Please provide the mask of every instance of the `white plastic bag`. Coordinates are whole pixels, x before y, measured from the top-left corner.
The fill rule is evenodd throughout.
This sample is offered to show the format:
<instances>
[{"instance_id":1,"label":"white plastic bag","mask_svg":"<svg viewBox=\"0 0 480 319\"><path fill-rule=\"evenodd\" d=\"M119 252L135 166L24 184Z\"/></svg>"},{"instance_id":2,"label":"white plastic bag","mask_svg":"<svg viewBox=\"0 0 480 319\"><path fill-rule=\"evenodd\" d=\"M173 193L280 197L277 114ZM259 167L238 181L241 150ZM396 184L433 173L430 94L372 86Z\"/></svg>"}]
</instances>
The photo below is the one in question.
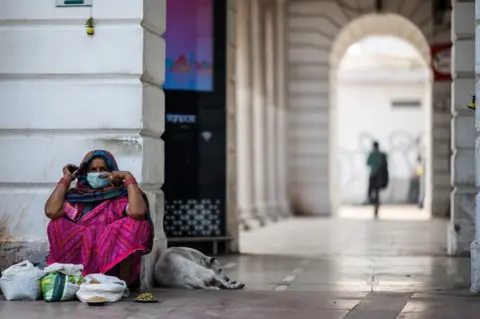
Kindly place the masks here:
<instances>
[{"instance_id":1,"label":"white plastic bag","mask_svg":"<svg viewBox=\"0 0 480 319\"><path fill-rule=\"evenodd\" d=\"M4 270L0 279L0 287L6 300L30 300L34 301L40 298L41 292L40 279L45 275L43 271L36 267L30 261L23 261Z\"/></svg>"},{"instance_id":2,"label":"white plastic bag","mask_svg":"<svg viewBox=\"0 0 480 319\"><path fill-rule=\"evenodd\" d=\"M102 297L111 302L116 302L122 299L124 291L127 287L126 283L118 278L113 276L109 276L101 274L90 274L85 277L85 283L81 284L79 289L76 294L77 298L81 301L85 303L91 298L96 297Z\"/></svg>"},{"instance_id":3,"label":"white plastic bag","mask_svg":"<svg viewBox=\"0 0 480 319\"><path fill-rule=\"evenodd\" d=\"M75 276L81 276L84 268L83 265L79 264L80 265L72 264L68 264L54 263L44 268L44 272L49 273L56 272L60 272L66 275Z\"/></svg>"},{"instance_id":4,"label":"white plastic bag","mask_svg":"<svg viewBox=\"0 0 480 319\"><path fill-rule=\"evenodd\" d=\"M85 281L82 275L83 265L65 264L55 263L43 269L46 274L41 281L41 285L45 301L49 302L74 300L76 297L76 293L80 287L81 284Z\"/></svg>"}]
</instances>

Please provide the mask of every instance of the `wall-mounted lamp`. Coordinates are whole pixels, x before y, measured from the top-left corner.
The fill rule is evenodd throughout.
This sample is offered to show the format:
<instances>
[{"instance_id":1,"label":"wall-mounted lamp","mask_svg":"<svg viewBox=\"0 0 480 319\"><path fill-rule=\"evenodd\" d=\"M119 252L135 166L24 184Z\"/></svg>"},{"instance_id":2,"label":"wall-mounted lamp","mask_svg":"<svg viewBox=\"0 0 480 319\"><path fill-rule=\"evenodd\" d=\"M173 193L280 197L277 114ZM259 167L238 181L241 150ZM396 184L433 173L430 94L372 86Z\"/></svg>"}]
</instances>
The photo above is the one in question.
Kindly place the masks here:
<instances>
[{"instance_id":1,"label":"wall-mounted lamp","mask_svg":"<svg viewBox=\"0 0 480 319\"><path fill-rule=\"evenodd\" d=\"M472 99L471 103L468 106L469 109L475 110L476 108L476 96L474 95L473 94Z\"/></svg>"},{"instance_id":2,"label":"wall-mounted lamp","mask_svg":"<svg viewBox=\"0 0 480 319\"><path fill-rule=\"evenodd\" d=\"M87 32L87 34L91 36L94 35L95 31L95 21L91 16L90 18L86 20L85 25Z\"/></svg>"}]
</instances>

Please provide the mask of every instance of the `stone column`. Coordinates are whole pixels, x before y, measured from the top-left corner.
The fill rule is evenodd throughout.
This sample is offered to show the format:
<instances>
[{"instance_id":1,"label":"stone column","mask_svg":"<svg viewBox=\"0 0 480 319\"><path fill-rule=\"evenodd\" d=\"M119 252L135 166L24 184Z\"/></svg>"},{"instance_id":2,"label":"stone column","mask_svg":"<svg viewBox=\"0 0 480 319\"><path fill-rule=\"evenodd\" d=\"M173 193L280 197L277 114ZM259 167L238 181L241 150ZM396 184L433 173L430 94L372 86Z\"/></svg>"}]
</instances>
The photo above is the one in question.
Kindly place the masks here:
<instances>
[{"instance_id":1,"label":"stone column","mask_svg":"<svg viewBox=\"0 0 480 319\"><path fill-rule=\"evenodd\" d=\"M288 175L287 165L288 159L287 146L286 105L285 101L286 97L286 80L285 76L287 64L285 54L286 50L285 41L286 37L285 0L276 0L276 32L275 36L276 40L276 71L275 75L276 83L276 105L277 109L276 120L276 146L277 169L276 173L277 179L277 201L280 205L280 210L283 217L288 216L290 211L288 201L287 183Z\"/></svg>"},{"instance_id":2,"label":"stone column","mask_svg":"<svg viewBox=\"0 0 480 319\"><path fill-rule=\"evenodd\" d=\"M451 185L450 181L451 169L450 165L451 155L451 136L452 98L452 82L446 81L433 82L431 95L432 101L432 108L430 114L430 118L429 127L431 131L430 139L426 144L425 155L429 162L426 169L425 174L426 183L425 188L425 197L424 204L427 210L431 212L432 216L443 218L448 217L450 212L450 199ZM474 92L465 94L458 102L464 103L471 95ZM459 107L466 107L464 104Z\"/></svg>"},{"instance_id":3,"label":"stone column","mask_svg":"<svg viewBox=\"0 0 480 319\"><path fill-rule=\"evenodd\" d=\"M475 117L474 112L466 108L474 90L475 71L475 60L474 56L475 48L474 1L453 3L452 20L452 79L452 139L451 184L453 188L451 196L451 221L448 232L448 254L453 255L461 255L470 253L470 245L474 238L475 197L477 190L475 183L475 139L476 135L474 121Z\"/></svg>"},{"instance_id":4,"label":"stone column","mask_svg":"<svg viewBox=\"0 0 480 319\"><path fill-rule=\"evenodd\" d=\"M0 52L0 71L2 78L0 85L0 98L4 106L0 122L0 149L3 155L0 159L0 180L2 187L0 194L0 261L10 264L28 258L29 253L46 246L46 228L49 221L44 215L44 203L62 175L62 167L68 163L78 164L87 152L94 149L110 150L116 157L121 169L131 171L148 195L157 238L154 251L144 259L142 273L144 286L149 286L152 280L153 263L159 251L167 246L163 228L163 194L161 189L164 179L164 152L161 137L164 130L164 97L162 89L165 70L165 43L162 37L165 30L165 0L153 1L129 1L117 6L117 0L96 1L93 7L55 8L54 2L33 2L28 7L16 0L4 0L0 2L1 21L5 27L0 34L0 43L9 43ZM99 20L94 36L88 36L82 24L90 15Z\"/></svg>"},{"instance_id":5,"label":"stone column","mask_svg":"<svg viewBox=\"0 0 480 319\"><path fill-rule=\"evenodd\" d=\"M263 16L263 7L261 1L255 0L252 2L250 19L252 24L250 37L252 46L252 68L253 72L252 77L253 110L252 115L253 131L253 163L254 181L253 185L254 191L254 199L255 205L254 210L254 214L262 226L266 221L266 164L265 159L266 145L265 140L266 136L265 131L266 115L265 100L264 96L265 88L264 62L263 45L263 30L262 26Z\"/></svg>"},{"instance_id":6,"label":"stone column","mask_svg":"<svg viewBox=\"0 0 480 319\"><path fill-rule=\"evenodd\" d=\"M267 191L268 215L271 220L276 221L279 217L279 206L277 202L276 190L278 186L276 179L277 172L276 167L277 158L276 153L276 115L277 111L275 95L275 51L275 40L274 36L275 22L275 2L269 0L266 4L264 24L264 44L265 50L266 94L265 98L266 116L266 124L265 128L266 138L265 157L266 155Z\"/></svg>"},{"instance_id":7,"label":"stone column","mask_svg":"<svg viewBox=\"0 0 480 319\"><path fill-rule=\"evenodd\" d=\"M471 291L474 293L480 293L480 201L480 193L478 193L478 189L480 182L479 174L480 172L480 156L479 152L480 140L478 136L478 132L480 129L480 112L476 110L475 122L476 132L469 132L476 138L475 143L476 144L475 151L476 183L477 189L475 213L475 236L474 241L471 246L471 272L472 276ZM480 0L475 0L475 8L471 8L473 4L469 3L462 6L459 2L455 6L457 13L462 15L466 19L472 19L472 11L475 11L475 24L468 23L469 28L474 27L475 29L475 73L476 77L475 92L477 99L480 95L480 49ZM472 83L469 81L469 88ZM470 30L466 26L465 29Z\"/></svg>"},{"instance_id":8,"label":"stone column","mask_svg":"<svg viewBox=\"0 0 480 319\"><path fill-rule=\"evenodd\" d=\"M250 43L251 39L250 34L251 25L250 20L251 4L252 0L243 0L237 2L237 18L236 37L237 41L236 52L236 102L237 106L236 111L236 138L237 160L237 188L238 210L239 219L241 226L245 229L249 229L251 220L254 201L253 195L253 163L252 144L254 143L252 130L253 130L251 79L251 50Z\"/></svg>"},{"instance_id":9,"label":"stone column","mask_svg":"<svg viewBox=\"0 0 480 319\"><path fill-rule=\"evenodd\" d=\"M237 7L238 1L234 0L228 0L227 13L227 82L227 233L232 239L229 245L229 251L236 254L239 250L239 219L237 178L238 176L237 147L236 108L237 110L236 93L237 88L236 81L236 61L237 41L236 37L237 11Z\"/></svg>"}]
</instances>

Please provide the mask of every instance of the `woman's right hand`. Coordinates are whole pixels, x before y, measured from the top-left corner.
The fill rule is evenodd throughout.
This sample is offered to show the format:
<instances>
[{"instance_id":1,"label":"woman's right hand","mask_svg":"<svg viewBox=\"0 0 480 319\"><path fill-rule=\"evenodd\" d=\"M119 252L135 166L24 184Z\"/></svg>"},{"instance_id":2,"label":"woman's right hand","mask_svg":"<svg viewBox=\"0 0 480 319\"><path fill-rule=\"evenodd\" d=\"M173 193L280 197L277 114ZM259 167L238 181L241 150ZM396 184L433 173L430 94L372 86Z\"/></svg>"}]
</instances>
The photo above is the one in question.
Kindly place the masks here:
<instances>
[{"instance_id":1,"label":"woman's right hand","mask_svg":"<svg viewBox=\"0 0 480 319\"><path fill-rule=\"evenodd\" d=\"M72 181L75 180L76 176L73 173L77 171L79 167L73 164L67 164L63 169L63 174L64 178L67 178Z\"/></svg>"},{"instance_id":2,"label":"woman's right hand","mask_svg":"<svg viewBox=\"0 0 480 319\"><path fill-rule=\"evenodd\" d=\"M53 220L63 217L66 214L63 208L65 201L65 197L70 187L70 183L76 178L74 172L79 168L75 165L71 164L68 164L62 168L63 175L63 179L59 181L57 185L45 204L44 211L47 217Z\"/></svg>"}]
</instances>

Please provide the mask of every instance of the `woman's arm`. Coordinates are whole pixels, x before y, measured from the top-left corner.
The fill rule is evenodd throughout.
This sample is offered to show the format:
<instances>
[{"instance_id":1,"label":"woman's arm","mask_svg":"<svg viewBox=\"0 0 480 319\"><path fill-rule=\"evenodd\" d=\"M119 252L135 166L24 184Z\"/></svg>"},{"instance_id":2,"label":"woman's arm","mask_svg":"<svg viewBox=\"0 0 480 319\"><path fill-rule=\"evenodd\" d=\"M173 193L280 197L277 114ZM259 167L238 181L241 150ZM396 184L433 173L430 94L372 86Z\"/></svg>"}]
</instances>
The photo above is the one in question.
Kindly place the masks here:
<instances>
[{"instance_id":1,"label":"woman's arm","mask_svg":"<svg viewBox=\"0 0 480 319\"><path fill-rule=\"evenodd\" d=\"M107 174L108 177L112 185L115 185L118 181L122 181L127 189L128 195L128 205L126 210L126 214L131 217L136 219L140 219L144 217L148 211L147 204L143 197L142 192L138 186L136 181L134 177L130 172L122 171L114 171Z\"/></svg>"},{"instance_id":2,"label":"woman's arm","mask_svg":"<svg viewBox=\"0 0 480 319\"><path fill-rule=\"evenodd\" d=\"M63 217L66 214L63 208L66 194L69 188L73 178L67 177L63 177L54 190L48 199L45 205L45 215L49 218L53 220Z\"/></svg>"},{"instance_id":3,"label":"woman's arm","mask_svg":"<svg viewBox=\"0 0 480 319\"><path fill-rule=\"evenodd\" d=\"M142 192L138 186L132 174L127 173L124 181L127 189L128 195L128 207L126 212L128 216L133 217L131 218L139 219L143 218L148 211L147 203L145 201L143 197Z\"/></svg>"}]
</instances>

